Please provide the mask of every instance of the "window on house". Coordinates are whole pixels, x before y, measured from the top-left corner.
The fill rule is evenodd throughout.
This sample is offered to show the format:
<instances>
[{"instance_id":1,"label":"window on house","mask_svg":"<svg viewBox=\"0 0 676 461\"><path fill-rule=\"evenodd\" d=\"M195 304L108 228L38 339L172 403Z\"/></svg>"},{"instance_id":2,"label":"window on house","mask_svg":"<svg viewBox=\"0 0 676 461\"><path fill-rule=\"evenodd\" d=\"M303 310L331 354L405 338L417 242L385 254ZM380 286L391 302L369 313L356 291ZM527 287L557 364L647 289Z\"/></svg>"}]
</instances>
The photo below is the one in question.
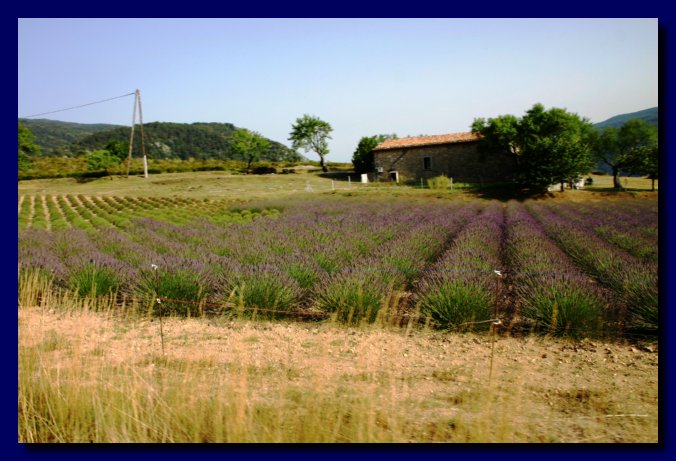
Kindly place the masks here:
<instances>
[{"instance_id":1,"label":"window on house","mask_svg":"<svg viewBox=\"0 0 676 461\"><path fill-rule=\"evenodd\" d=\"M431 163L431 157L424 157L423 160L423 166L424 170L431 170L432 166Z\"/></svg>"}]
</instances>

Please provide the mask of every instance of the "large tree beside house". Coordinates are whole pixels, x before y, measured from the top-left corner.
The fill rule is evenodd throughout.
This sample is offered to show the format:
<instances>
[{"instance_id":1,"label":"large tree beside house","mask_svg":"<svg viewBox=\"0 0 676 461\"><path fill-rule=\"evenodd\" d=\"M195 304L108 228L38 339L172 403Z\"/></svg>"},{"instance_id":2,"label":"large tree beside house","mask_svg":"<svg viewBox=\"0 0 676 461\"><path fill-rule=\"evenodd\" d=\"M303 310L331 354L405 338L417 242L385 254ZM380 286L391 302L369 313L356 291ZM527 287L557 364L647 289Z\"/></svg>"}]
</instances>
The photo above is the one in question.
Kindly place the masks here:
<instances>
[{"instance_id":1,"label":"large tree beside house","mask_svg":"<svg viewBox=\"0 0 676 461\"><path fill-rule=\"evenodd\" d=\"M552 184L561 184L562 191L564 182L569 182L578 176L588 173L593 166L592 155L592 147L594 132L592 125L587 119L560 108L545 109L543 105L537 103L520 118L513 115L505 115L487 119L479 118L472 123L472 132L482 136L481 150L487 151L499 149L510 152L515 158L517 164L513 179L522 186L537 189L543 189Z\"/></svg>"},{"instance_id":2,"label":"large tree beside house","mask_svg":"<svg viewBox=\"0 0 676 461\"><path fill-rule=\"evenodd\" d=\"M356 173L370 173L374 171L374 156L373 149L383 142L389 139L398 139L396 134L387 135L379 134L381 135L369 136L363 136L360 140L352 158L352 162Z\"/></svg>"},{"instance_id":3,"label":"large tree beside house","mask_svg":"<svg viewBox=\"0 0 676 461\"><path fill-rule=\"evenodd\" d=\"M306 152L313 151L319 155L320 159L320 165L324 173L328 171L325 161L325 156L329 153L328 144L328 139L331 139L330 133L332 132L332 128L330 124L322 120L318 117L305 114L303 117L297 118L295 124L292 125L292 130L288 139L292 142L292 148L297 149L302 148Z\"/></svg>"}]
</instances>

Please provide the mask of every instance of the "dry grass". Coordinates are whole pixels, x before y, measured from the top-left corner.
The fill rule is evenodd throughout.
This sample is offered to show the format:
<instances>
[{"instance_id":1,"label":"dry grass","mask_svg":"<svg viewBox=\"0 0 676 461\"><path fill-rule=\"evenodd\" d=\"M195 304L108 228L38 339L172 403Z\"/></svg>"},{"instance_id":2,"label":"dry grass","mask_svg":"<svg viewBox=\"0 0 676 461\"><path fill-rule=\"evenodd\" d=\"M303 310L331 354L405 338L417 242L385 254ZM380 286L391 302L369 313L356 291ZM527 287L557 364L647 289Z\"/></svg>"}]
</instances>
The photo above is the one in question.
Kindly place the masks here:
<instances>
[{"instance_id":1,"label":"dry grass","mask_svg":"<svg viewBox=\"0 0 676 461\"><path fill-rule=\"evenodd\" d=\"M36 296L22 295L19 310L19 442L579 442L657 442L657 379L658 357L653 348L625 344L540 338L497 338L492 381L487 383L492 337L481 334L445 334L422 329L396 329L385 327L346 328L330 323L258 322L220 318L164 319L165 356L161 352L158 321L149 319L138 305L130 305L123 311L102 300L97 306L76 301L65 295L44 296L38 306Z\"/></svg>"},{"instance_id":2,"label":"dry grass","mask_svg":"<svg viewBox=\"0 0 676 461\"><path fill-rule=\"evenodd\" d=\"M627 191L651 191L652 185L652 180L642 177L630 177L620 176L620 183ZM594 185L585 187L591 190L613 190L613 175L592 175ZM655 191L659 191L659 180L655 180Z\"/></svg>"},{"instance_id":3,"label":"dry grass","mask_svg":"<svg viewBox=\"0 0 676 461\"><path fill-rule=\"evenodd\" d=\"M111 176L84 182L71 178L27 180L19 182L19 195L26 194L79 195L160 196L178 195L190 198L212 198L240 200L244 197L250 198L266 198L307 193L308 185L312 192L331 192L333 187L348 190L348 186L357 190L356 174L352 178L353 182L349 184L345 181L335 181L332 186L332 180L298 168L297 174L258 175L235 175L223 172L168 173L152 175L147 179L137 176L124 177Z\"/></svg>"}]
</instances>

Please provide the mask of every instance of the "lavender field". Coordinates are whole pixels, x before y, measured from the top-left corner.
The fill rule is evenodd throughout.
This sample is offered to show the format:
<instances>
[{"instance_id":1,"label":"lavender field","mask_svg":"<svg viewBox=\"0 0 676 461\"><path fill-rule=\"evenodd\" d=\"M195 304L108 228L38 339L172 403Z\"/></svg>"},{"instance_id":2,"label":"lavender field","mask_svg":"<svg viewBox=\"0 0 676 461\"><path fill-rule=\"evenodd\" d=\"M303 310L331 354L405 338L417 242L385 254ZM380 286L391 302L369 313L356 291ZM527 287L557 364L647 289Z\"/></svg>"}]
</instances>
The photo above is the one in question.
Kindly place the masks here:
<instances>
[{"instance_id":1,"label":"lavender field","mask_svg":"<svg viewBox=\"0 0 676 461\"><path fill-rule=\"evenodd\" d=\"M417 320L441 329L460 330L485 329L487 321L499 319L506 331L607 337L636 334L655 334L658 330L658 217L656 200L618 200L593 202L453 200L426 198L330 195L258 202L236 209L224 201L171 198L154 198L22 195L19 200L19 285L36 275L50 279L53 290L69 290L83 297L115 295L119 300L140 299L157 308L153 300L161 295L165 314L198 316L208 310L228 315L235 310L269 317L282 316L287 312L329 317L348 324L383 321L399 324Z\"/></svg>"}]
</instances>

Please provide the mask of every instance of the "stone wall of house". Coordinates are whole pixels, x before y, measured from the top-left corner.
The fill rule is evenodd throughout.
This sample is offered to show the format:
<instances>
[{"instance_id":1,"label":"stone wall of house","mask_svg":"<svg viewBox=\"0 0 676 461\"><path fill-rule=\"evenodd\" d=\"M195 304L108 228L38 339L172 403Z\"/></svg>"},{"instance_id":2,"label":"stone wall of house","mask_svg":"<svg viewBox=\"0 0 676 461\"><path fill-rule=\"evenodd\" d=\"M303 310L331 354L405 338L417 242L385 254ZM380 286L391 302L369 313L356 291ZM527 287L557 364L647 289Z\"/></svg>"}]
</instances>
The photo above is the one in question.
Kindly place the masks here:
<instances>
[{"instance_id":1,"label":"stone wall of house","mask_svg":"<svg viewBox=\"0 0 676 461\"><path fill-rule=\"evenodd\" d=\"M477 150L479 142L466 142L460 143L403 148L374 151L374 162L376 169L381 166L384 172L379 174L379 181L389 180L389 171L397 171L401 181L418 181L422 178L427 179L443 175L451 177L457 182L489 183L507 181L514 170L514 159L507 154L498 152L481 154ZM425 169L424 157L430 157L430 169Z\"/></svg>"}]
</instances>

